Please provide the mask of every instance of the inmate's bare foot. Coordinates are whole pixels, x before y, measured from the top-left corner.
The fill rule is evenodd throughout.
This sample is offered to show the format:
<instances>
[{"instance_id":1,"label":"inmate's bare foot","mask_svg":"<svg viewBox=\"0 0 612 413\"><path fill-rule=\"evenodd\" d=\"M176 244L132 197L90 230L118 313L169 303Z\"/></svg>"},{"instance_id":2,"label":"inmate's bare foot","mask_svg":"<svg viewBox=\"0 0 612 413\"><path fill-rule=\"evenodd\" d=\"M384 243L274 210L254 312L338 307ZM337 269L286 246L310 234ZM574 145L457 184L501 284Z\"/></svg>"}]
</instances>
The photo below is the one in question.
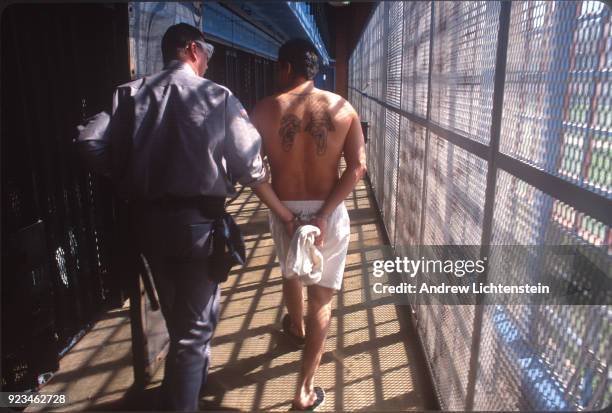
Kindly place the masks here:
<instances>
[{"instance_id":1,"label":"inmate's bare foot","mask_svg":"<svg viewBox=\"0 0 612 413\"><path fill-rule=\"evenodd\" d=\"M315 402L317 397L313 387L311 387L310 391L306 390L307 389L302 388L299 393L295 398L293 402L293 408L297 410L304 410L312 406Z\"/></svg>"}]
</instances>

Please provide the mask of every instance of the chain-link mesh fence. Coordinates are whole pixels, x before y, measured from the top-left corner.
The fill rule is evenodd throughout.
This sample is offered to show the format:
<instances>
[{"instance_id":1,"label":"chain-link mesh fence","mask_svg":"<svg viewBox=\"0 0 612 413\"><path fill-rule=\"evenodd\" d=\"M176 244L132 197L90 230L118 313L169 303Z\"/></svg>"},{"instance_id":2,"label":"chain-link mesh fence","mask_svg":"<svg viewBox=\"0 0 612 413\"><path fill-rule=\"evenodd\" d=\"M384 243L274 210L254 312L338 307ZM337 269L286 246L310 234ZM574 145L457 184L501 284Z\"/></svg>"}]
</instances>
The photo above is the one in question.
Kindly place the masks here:
<instances>
[{"instance_id":1,"label":"chain-link mesh fence","mask_svg":"<svg viewBox=\"0 0 612 413\"><path fill-rule=\"evenodd\" d=\"M534 1L492 2L381 2L373 12L349 63L349 99L368 126L368 174L391 244L398 256L414 245L597 245L609 266L612 262L612 89L612 21L610 7L598 1ZM605 408L612 402L611 306L495 305L414 305L421 341L443 410L589 410ZM544 265L550 273L561 271L553 261Z\"/></svg>"}]
</instances>

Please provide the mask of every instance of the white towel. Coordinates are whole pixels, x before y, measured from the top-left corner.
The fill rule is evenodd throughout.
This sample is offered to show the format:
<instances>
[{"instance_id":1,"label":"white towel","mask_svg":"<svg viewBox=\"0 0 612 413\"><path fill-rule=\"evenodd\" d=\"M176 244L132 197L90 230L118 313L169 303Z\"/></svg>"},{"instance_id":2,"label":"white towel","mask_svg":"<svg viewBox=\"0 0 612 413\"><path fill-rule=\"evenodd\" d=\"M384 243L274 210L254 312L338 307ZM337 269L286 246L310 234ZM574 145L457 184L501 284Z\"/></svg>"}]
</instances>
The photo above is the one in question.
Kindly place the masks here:
<instances>
[{"instance_id":1,"label":"white towel","mask_svg":"<svg viewBox=\"0 0 612 413\"><path fill-rule=\"evenodd\" d=\"M320 229L312 225L302 225L296 231L290 243L289 249L286 256L285 267L292 273L291 277L297 276L302 281L304 285L310 285L318 283L321 279L323 270L323 255L315 245L315 237L320 236Z\"/></svg>"},{"instance_id":2,"label":"white towel","mask_svg":"<svg viewBox=\"0 0 612 413\"><path fill-rule=\"evenodd\" d=\"M322 272L321 279L316 285L336 290L341 290L350 236L350 221L345 203L341 202L328 218L325 240L325 244L317 247L323 258ZM270 229L283 277L288 278L297 277L286 265L288 251L292 238L288 236L285 225L279 217L270 211L269 217ZM295 200L293 201L282 201L282 203L304 222L309 222L311 217L321 210L325 200Z\"/></svg>"}]
</instances>

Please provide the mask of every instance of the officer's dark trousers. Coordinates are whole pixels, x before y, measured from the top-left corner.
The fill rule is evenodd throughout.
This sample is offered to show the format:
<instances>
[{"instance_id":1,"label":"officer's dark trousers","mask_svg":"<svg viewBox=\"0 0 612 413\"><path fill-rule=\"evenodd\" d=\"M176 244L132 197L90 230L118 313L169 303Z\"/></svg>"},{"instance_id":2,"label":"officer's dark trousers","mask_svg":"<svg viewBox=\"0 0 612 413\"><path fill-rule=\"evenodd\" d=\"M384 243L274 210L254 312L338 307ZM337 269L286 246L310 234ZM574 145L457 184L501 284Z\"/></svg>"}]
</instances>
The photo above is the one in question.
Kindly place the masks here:
<instances>
[{"instance_id":1,"label":"officer's dark trousers","mask_svg":"<svg viewBox=\"0 0 612 413\"><path fill-rule=\"evenodd\" d=\"M169 352L166 359L164 378L162 384L162 403L161 408L175 411L198 410L199 391L205 383L209 365L210 343L218 318L220 291L218 284L209 280L208 274L209 268L208 254L212 221L202 216L181 211L158 210L154 209L138 214L137 224L140 237L141 248L153 275L170 338Z\"/></svg>"}]
</instances>

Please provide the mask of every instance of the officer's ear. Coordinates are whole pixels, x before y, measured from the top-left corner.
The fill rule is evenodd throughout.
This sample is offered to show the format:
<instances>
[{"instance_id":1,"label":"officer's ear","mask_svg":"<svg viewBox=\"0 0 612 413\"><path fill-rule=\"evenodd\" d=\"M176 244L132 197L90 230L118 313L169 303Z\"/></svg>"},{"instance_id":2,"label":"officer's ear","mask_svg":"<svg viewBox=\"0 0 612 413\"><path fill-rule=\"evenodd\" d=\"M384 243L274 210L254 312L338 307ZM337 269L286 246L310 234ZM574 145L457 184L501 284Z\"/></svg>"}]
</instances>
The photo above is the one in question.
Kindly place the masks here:
<instances>
[{"instance_id":1,"label":"officer's ear","mask_svg":"<svg viewBox=\"0 0 612 413\"><path fill-rule=\"evenodd\" d=\"M186 54L190 59L192 61L196 61L197 59L197 50L198 46L194 41L190 41L186 47L185 50Z\"/></svg>"}]
</instances>

